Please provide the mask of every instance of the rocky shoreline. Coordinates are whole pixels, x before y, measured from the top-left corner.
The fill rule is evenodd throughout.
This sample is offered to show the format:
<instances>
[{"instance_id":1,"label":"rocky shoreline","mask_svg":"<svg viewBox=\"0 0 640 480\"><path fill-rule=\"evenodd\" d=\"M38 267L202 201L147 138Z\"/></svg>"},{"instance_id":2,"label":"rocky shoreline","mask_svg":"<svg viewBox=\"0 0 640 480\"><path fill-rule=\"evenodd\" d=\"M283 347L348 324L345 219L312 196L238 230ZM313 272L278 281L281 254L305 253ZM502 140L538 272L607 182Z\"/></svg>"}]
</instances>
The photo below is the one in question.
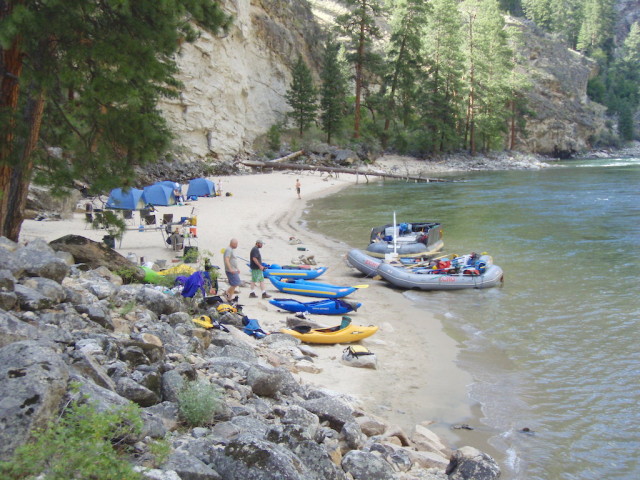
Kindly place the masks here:
<instances>
[{"instance_id":1,"label":"rocky shoreline","mask_svg":"<svg viewBox=\"0 0 640 480\"><path fill-rule=\"evenodd\" d=\"M93 241L70 249L64 241L47 243L38 239L21 246L2 237L0 247L0 460L8 460L19 445L27 442L34 429L59 416L60 409L73 399L94 402L98 410L106 410L133 402L142 408L143 432L133 441L128 459L145 478L173 480L210 479L358 479L496 479L501 472L492 458L470 446L451 451L430 429L420 425L411 436L358 408L349 396L299 383L293 373L313 365L315 352L289 335L273 334L259 340L242 333L242 316L228 312L221 317L215 308L148 285L126 283L115 273L127 260ZM179 419L177 397L184 384L197 379L214 385L222 394L223 401L212 424L189 428ZM202 313L226 323L229 331L199 328L191 319ZM149 445L156 439L167 439L172 449L159 466Z\"/></svg>"}]
</instances>

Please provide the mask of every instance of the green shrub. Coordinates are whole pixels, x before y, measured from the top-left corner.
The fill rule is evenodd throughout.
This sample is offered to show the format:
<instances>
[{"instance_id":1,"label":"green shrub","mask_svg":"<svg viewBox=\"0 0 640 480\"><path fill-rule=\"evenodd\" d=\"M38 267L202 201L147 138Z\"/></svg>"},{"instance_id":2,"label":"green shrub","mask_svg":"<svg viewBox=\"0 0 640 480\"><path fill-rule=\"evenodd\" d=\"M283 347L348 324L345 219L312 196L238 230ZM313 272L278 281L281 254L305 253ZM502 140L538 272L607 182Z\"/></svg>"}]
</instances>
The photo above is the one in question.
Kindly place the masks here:
<instances>
[{"instance_id":1,"label":"green shrub","mask_svg":"<svg viewBox=\"0 0 640 480\"><path fill-rule=\"evenodd\" d=\"M194 381L186 383L182 390L178 394L178 406L181 419L191 426L204 426L211 423L221 401L221 393L215 386L207 382L201 381Z\"/></svg>"},{"instance_id":2,"label":"green shrub","mask_svg":"<svg viewBox=\"0 0 640 480\"><path fill-rule=\"evenodd\" d=\"M153 454L154 459L153 463L156 468L166 462L171 452L172 448L170 442L166 438L159 440L155 440L149 443L148 447L149 449L149 453Z\"/></svg>"},{"instance_id":3,"label":"green shrub","mask_svg":"<svg viewBox=\"0 0 640 480\"><path fill-rule=\"evenodd\" d=\"M139 274L138 267L123 267L113 271L113 273L121 277L123 284L131 284L136 282Z\"/></svg>"},{"instance_id":4,"label":"green shrub","mask_svg":"<svg viewBox=\"0 0 640 480\"><path fill-rule=\"evenodd\" d=\"M0 478L22 479L37 478L41 480L59 480L80 479L103 480L138 480L143 477L136 472L124 456L127 449L127 444L132 443L141 430L142 423L138 407L133 405L105 412L99 412L90 404L80 405L73 402L56 421L51 422L47 427L35 433L33 441L19 447L10 461L0 463Z\"/></svg>"}]
</instances>

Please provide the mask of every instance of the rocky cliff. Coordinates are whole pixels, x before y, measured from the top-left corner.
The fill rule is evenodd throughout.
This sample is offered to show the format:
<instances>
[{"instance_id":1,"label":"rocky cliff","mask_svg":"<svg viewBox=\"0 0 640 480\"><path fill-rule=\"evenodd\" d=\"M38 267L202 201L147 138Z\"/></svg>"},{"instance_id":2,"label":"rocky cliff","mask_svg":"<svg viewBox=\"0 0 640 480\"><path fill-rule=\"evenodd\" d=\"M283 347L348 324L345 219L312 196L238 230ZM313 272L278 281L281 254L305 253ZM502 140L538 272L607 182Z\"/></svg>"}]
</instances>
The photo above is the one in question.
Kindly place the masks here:
<instances>
[{"instance_id":1,"label":"rocky cliff","mask_svg":"<svg viewBox=\"0 0 640 480\"><path fill-rule=\"evenodd\" d=\"M306 2L294 0L223 0L222 3L226 11L234 17L234 24L227 34L213 35L205 31L196 43L183 45L177 58L180 71L179 79L185 84L179 99L165 101L161 106L177 137L176 142L183 157L229 159L250 149L253 140L275 123L282 120L287 107L284 95L290 83L292 66L301 54L310 66L317 66L320 57L315 50L321 43L321 33Z\"/></svg>"},{"instance_id":2,"label":"rocky cliff","mask_svg":"<svg viewBox=\"0 0 640 480\"><path fill-rule=\"evenodd\" d=\"M527 117L525 134L518 135L516 149L521 151L566 156L591 148L591 141L606 132L605 119L605 107L589 100L587 96L587 84L589 79L598 72L596 62L570 49L550 35L536 28L534 24L520 19L508 18L508 24L521 30L521 42L519 52L523 60L519 67L531 82L531 88L527 94L527 107L530 113Z\"/></svg>"},{"instance_id":3,"label":"rocky cliff","mask_svg":"<svg viewBox=\"0 0 640 480\"><path fill-rule=\"evenodd\" d=\"M282 121L288 108L284 95L290 83L292 65L301 54L316 73L320 60L323 34L319 23L328 25L336 11L334 2L315 0L313 12L308 1L292 0L225 0L221 3L236 20L227 35L215 35L205 32L195 44L184 44L179 54L180 79L184 87L179 99L164 102L161 106L177 136L176 142L180 156L187 159L191 158L228 160L251 151L254 140L276 123ZM550 36L521 20L509 19L510 23L521 29L523 34L522 52L526 64L522 67L533 81L528 108L532 111L527 120L526 133L518 137L517 150L561 155L590 148L590 139L598 137L605 129L604 107L587 100L586 91L587 81L596 71L596 63L567 48Z\"/></svg>"}]
</instances>

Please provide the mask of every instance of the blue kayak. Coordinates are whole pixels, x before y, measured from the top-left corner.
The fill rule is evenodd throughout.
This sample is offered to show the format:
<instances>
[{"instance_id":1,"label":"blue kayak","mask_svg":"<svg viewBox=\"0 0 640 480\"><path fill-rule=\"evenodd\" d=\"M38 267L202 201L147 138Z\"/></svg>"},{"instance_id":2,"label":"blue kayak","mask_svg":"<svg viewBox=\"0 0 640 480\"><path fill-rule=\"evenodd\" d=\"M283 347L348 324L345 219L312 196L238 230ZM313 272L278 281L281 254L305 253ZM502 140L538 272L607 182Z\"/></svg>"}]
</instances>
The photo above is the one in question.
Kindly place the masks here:
<instances>
[{"instance_id":1,"label":"blue kayak","mask_svg":"<svg viewBox=\"0 0 640 480\"><path fill-rule=\"evenodd\" d=\"M310 302L303 302L293 299L276 298L269 301L271 304L281 309L291 312L304 312L312 314L333 315L342 315L349 312L358 310L362 303L354 302L350 302L340 299L327 299Z\"/></svg>"},{"instance_id":2,"label":"blue kayak","mask_svg":"<svg viewBox=\"0 0 640 480\"><path fill-rule=\"evenodd\" d=\"M284 293L326 298L338 298L346 296L357 290L355 287L344 287L321 283L300 279L282 279L272 275L268 278L274 286L280 291Z\"/></svg>"}]
</instances>

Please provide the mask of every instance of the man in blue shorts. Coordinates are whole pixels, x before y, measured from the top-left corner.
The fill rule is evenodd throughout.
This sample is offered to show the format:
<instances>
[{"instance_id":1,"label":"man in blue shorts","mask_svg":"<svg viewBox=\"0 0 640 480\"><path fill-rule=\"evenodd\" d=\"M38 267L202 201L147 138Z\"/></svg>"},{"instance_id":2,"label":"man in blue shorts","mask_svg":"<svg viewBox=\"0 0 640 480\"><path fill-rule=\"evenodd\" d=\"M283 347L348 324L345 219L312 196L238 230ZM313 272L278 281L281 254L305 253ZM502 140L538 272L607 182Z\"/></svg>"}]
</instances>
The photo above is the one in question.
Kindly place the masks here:
<instances>
[{"instance_id":1,"label":"man in blue shorts","mask_svg":"<svg viewBox=\"0 0 640 480\"><path fill-rule=\"evenodd\" d=\"M234 300L235 292L236 288L241 285L240 272L237 265L237 259L235 255L235 250L238 245L238 240L233 237L230 241L229 247L225 249L223 257L224 264L229 286L225 293L226 299L230 302Z\"/></svg>"},{"instance_id":2,"label":"man in blue shorts","mask_svg":"<svg viewBox=\"0 0 640 480\"><path fill-rule=\"evenodd\" d=\"M263 266L261 256L260 249L265 243L259 238L255 244L250 253L251 284L251 292L249 296L251 298L257 298L256 287L259 284L262 294L262 298L265 299L272 297L267 294L264 285L264 278L263 271L265 267Z\"/></svg>"}]
</instances>

